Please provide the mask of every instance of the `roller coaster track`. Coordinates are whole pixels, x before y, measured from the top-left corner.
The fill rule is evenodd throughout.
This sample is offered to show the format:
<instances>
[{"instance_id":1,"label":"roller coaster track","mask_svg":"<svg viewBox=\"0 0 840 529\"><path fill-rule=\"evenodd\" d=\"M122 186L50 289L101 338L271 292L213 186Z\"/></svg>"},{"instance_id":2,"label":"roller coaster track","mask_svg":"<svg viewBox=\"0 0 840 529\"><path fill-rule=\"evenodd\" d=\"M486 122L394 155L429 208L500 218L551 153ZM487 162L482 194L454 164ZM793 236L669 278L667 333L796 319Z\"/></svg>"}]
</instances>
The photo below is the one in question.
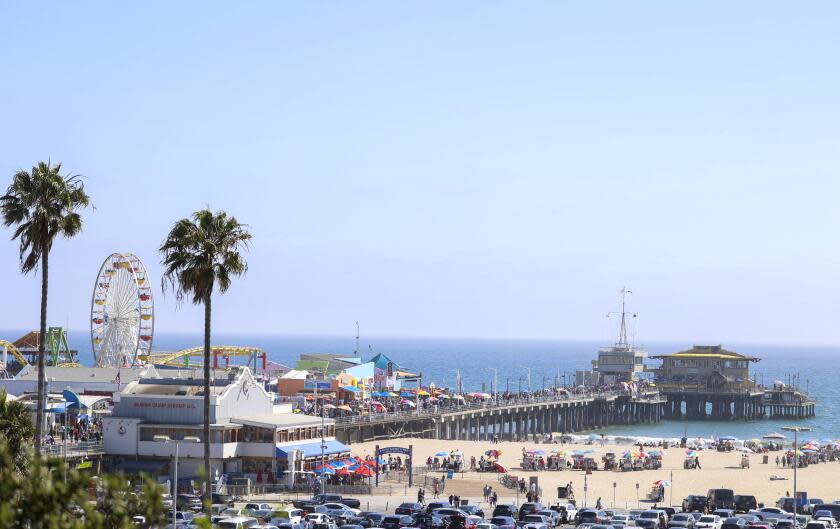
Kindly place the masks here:
<instances>
[{"instance_id":1,"label":"roller coaster track","mask_svg":"<svg viewBox=\"0 0 840 529\"><path fill-rule=\"evenodd\" d=\"M12 343L5 340L0 339L0 349L5 348L7 352L11 353L14 358L23 366L29 365L29 363L20 352Z\"/></svg>"},{"instance_id":2,"label":"roller coaster track","mask_svg":"<svg viewBox=\"0 0 840 529\"><path fill-rule=\"evenodd\" d=\"M204 348L202 347L201 346L170 353L153 353L140 358L147 362L156 365L161 365L183 367L196 367L202 365ZM224 358L239 357L248 357L255 360L266 353L261 349L256 347L240 346L232 346L228 345L218 346L214 345L210 347L211 353L211 358L215 356ZM197 361L191 361L195 357Z\"/></svg>"}]
</instances>

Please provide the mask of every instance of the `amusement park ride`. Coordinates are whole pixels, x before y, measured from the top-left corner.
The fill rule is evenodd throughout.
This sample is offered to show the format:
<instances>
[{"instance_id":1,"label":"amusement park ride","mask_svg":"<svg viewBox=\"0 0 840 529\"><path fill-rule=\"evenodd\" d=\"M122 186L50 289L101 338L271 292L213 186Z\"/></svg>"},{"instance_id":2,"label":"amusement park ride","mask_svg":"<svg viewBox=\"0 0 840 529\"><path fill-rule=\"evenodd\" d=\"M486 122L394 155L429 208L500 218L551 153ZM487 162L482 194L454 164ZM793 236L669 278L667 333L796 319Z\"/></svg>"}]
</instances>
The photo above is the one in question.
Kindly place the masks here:
<instances>
[{"instance_id":1,"label":"amusement park ride","mask_svg":"<svg viewBox=\"0 0 840 529\"><path fill-rule=\"evenodd\" d=\"M154 309L153 290L144 264L136 255L127 252L110 254L104 261L97 275L91 300L90 330L92 351L96 365L100 367L132 367L151 363L157 366L195 369L203 366L203 346L172 352L152 352L154 333ZM247 365L256 373L265 372L268 357L261 348L226 345L211 347L212 368L227 368L233 365ZM45 348L49 355L46 365L66 367L79 367L68 345L65 330L59 327L50 327ZM0 378L8 376L13 363L18 370L29 364L37 363L37 344L23 351L10 342L0 339ZM9 354L13 360L10 364Z\"/></svg>"}]
</instances>

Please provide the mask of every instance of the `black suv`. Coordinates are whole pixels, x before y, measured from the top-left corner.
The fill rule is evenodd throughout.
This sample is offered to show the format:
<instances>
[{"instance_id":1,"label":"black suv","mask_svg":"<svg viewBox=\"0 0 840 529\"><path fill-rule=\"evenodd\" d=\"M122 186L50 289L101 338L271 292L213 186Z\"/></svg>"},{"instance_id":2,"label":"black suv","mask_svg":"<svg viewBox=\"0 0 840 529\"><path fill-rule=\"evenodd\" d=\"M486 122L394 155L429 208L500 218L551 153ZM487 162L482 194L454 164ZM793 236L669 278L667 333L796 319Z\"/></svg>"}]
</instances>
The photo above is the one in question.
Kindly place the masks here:
<instances>
[{"instance_id":1,"label":"black suv","mask_svg":"<svg viewBox=\"0 0 840 529\"><path fill-rule=\"evenodd\" d=\"M757 509L757 501L755 496L749 495L734 495L734 511L737 513L746 513L753 509Z\"/></svg>"},{"instance_id":2,"label":"black suv","mask_svg":"<svg viewBox=\"0 0 840 529\"><path fill-rule=\"evenodd\" d=\"M526 502L528 503L523 503L519 510L518 517L519 520L523 520L526 515L535 514L541 510L543 510L542 504L538 502Z\"/></svg>"},{"instance_id":3,"label":"black suv","mask_svg":"<svg viewBox=\"0 0 840 529\"><path fill-rule=\"evenodd\" d=\"M495 507L492 514L492 517L503 516L517 518L518 513L518 509L515 505L511 504L500 504Z\"/></svg>"},{"instance_id":4,"label":"black suv","mask_svg":"<svg viewBox=\"0 0 840 529\"><path fill-rule=\"evenodd\" d=\"M707 497L704 495L692 495L687 496L682 503L682 512L703 512L708 505Z\"/></svg>"},{"instance_id":5,"label":"black suv","mask_svg":"<svg viewBox=\"0 0 840 529\"><path fill-rule=\"evenodd\" d=\"M419 503L407 502L399 505L395 510L395 514L402 515L414 515L420 513L423 509L423 505Z\"/></svg>"}]
</instances>

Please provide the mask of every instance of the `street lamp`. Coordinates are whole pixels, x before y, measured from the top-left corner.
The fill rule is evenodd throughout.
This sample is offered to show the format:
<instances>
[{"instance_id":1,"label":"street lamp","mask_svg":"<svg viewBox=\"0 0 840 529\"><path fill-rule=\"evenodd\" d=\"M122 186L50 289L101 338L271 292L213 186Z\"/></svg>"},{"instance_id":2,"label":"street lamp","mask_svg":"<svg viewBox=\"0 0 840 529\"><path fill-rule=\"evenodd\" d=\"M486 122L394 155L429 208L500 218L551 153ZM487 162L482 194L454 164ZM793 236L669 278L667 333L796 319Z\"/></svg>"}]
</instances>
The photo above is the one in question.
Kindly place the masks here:
<instances>
[{"instance_id":1,"label":"street lamp","mask_svg":"<svg viewBox=\"0 0 840 529\"><path fill-rule=\"evenodd\" d=\"M794 517L797 513L797 480L798 458L798 433L811 431L810 427L794 426L786 426L781 428L783 430L793 432L794 436L793 450L794 454L794 464L793 487L793 491Z\"/></svg>"},{"instance_id":2,"label":"street lamp","mask_svg":"<svg viewBox=\"0 0 840 529\"><path fill-rule=\"evenodd\" d=\"M178 471L179 445L184 442L191 443L200 443L201 441L198 437L192 436L186 436L181 440L172 440L168 435L154 435L152 441L164 443L174 443L175 445L173 491L173 506L172 521L173 527L177 527L177 521L176 516L178 507L177 502L177 489Z\"/></svg>"},{"instance_id":3,"label":"street lamp","mask_svg":"<svg viewBox=\"0 0 840 529\"><path fill-rule=\"evenodd\" d=\"M498 380L498 369L491 367L487 369L492 371L494 375L492 387L492 393L494 397L495 404L498 405L498 394L497 396L498 390L497 386Z\"/></svg>"}]
</instances>

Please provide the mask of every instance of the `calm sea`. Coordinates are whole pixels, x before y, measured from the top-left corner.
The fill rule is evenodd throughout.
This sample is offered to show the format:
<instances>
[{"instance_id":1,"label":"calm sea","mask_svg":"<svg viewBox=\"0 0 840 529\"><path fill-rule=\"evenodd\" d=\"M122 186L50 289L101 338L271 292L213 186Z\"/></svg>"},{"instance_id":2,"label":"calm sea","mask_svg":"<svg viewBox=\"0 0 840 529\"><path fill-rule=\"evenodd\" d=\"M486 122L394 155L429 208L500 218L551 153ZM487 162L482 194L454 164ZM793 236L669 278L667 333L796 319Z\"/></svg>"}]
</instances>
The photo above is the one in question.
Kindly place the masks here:
<instances>
[{"instance_id":1,"label":"calm sea","mask_svg":"<svg viewBox=\"0 0 840 529\"><path fill-rule=\"evenodd\" d=\"M567 341L382 337L363 340L360 349L364 359L381 352L406 369L423 374L424 383L433 382L440 386L455 386L459 374L466 391L490 390L494 375L493 368L498 370L498 389L515 391L528 388L530 371L530 387L535 390L571 380L576 370L589 368L598 348L607 344ZM815 418L797 422L813 429L810 439L840 438L840 385L833 367L840 356L840 347L728 344L729 349L763 358L752 369L759 381L769 384L778 379L788 382L791 375L798 375L801 388L808 390L818 402ZM256 334L248 335L216 334L213 343L257 346L267 351L271 360L293 366L300 353L352 353L355 347L353 337L319 336L297 336ZM604 430L610 434L661 437L701 436L730 435L746 440L776 430L788 422L765 420L756 422L668 421L655 425L617 427ZM173 351L202 344L200 334L174 334L160 333L155 336L155 350ZM89 366L93 362L88 334L76 333L69 336L71 346L79 350L82 363ZM650 354L670 353L689 347L688 343L653 343L646 346ZM0 336L10 338L22 335L24 331L0 331Z\"/></svg>"}]
</instances>

